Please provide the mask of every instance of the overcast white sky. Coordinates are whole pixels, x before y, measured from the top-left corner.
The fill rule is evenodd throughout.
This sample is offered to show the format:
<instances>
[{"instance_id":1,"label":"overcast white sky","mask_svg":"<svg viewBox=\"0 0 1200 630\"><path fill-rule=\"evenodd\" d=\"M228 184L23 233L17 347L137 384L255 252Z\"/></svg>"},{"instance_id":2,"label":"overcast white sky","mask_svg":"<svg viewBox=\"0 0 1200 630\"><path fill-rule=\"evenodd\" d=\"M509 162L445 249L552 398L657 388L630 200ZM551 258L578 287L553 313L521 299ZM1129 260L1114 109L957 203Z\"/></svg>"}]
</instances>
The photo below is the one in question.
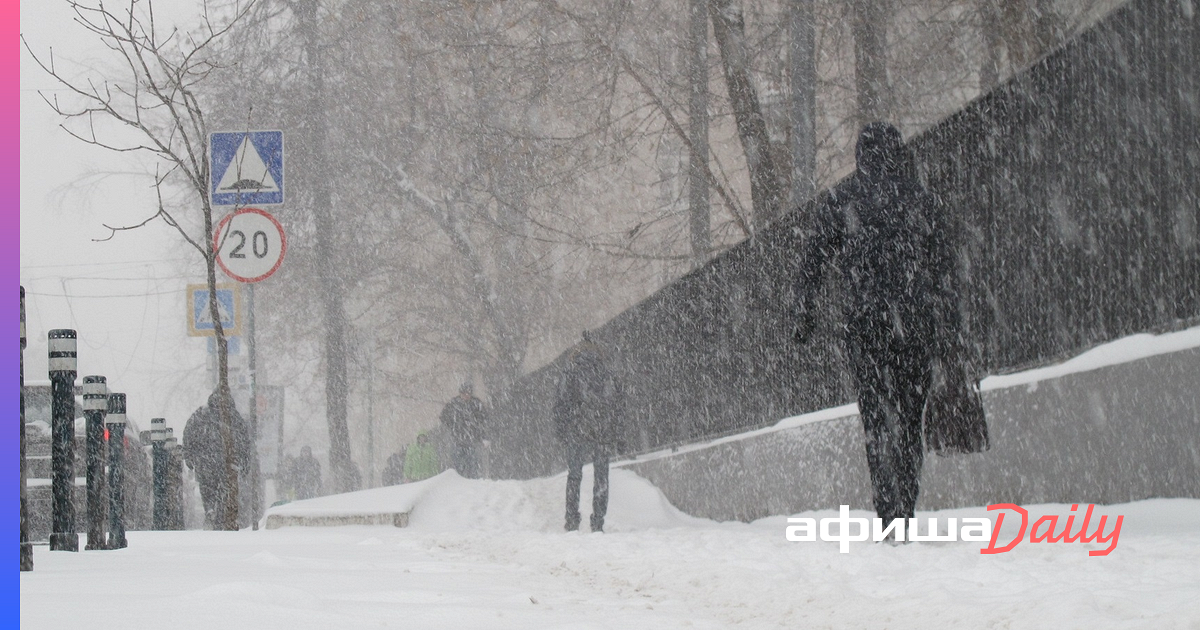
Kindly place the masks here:
<instances>
[{"instance_id":1,"label":"overcast white sky","mask_svg":"<svg viewBox=\"0 0 1200 630\"><path fill-rule=\"evenodd\" d=\"M79 334L79 375L107 375L111 390L127 392L131 418L147 429L150 417L164 416L179 435L188 415L206 399L208 387L205 374L206 340L186 336L186 284L203 281L201 274L189 275L184 269L200 270L200 257L161 221L135 231L123 232L106 242L92 242L109 234L102 224L127 225L139 223L155 212L147 163L85 145L58 128L59 120L37 93L65 95L23 49L21 55L21 153L20 282L25 287L29 345L25 352L26 381L46 380L46 332L53 328L75 328ZM99 50L85 31L74 23L65 2L54 0L26 0L21 3L21 32L39 55L53 46L57 67L103 75ZM159 2L155 12L159 19L191 14L191 3Z\"/></svg>"}]
</instances>

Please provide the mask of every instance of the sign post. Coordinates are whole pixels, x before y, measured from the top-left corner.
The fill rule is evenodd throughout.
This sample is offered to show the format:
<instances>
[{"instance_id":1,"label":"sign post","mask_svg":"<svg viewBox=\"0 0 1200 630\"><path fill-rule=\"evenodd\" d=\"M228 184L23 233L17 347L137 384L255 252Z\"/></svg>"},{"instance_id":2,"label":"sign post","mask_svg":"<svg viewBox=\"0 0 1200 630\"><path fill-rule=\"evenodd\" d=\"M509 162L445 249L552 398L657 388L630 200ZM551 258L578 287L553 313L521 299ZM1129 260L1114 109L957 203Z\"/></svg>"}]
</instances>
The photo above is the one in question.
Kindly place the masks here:
<instances>
[{"instance_id":1,"label":"sign post","mask_svg":"<svg viewBox=\"0 0 1200 630\"><path fill-rule=\"evenodd\" d=\"M221 221L213 236L218 263L226 274L242 283L247 283L249 372L250 382L250 421L253 438L257 442L258 436L255 410L257 393L255 363L253 284L269 277L277 270L286 252L286 237L281 225L268 213L260 209L242 207L249 205L276 205L284 203L284 144L282 131L246 131L227 133L215 133L210 135L210 199L213 205L235 206L236 211ZM259 490L261 483L260 475L255 472L255 530L261 505Z\"/></svg>"},{"instance_id":2,"label":"sign post","mask_svg":"<svg viewBox=\"0 0 1200 630\"><path fill-rule=\"evenodd\" d=\"M286 253L287 239L281 224L270 214L258 208L242 208L227 216L220 222L214 234L214 249L217 253L217 262L225 273L236 280L247 284L248 320L247 336L249 357L250 397L250 429L256 444L259 436L257 424L256 403L257 396L254 318L254 297L253 284L266 279L277 271ZM258 509L260 505L260 475L255 474L255 521L257 527Z\"/></svg>"}]
</instances>

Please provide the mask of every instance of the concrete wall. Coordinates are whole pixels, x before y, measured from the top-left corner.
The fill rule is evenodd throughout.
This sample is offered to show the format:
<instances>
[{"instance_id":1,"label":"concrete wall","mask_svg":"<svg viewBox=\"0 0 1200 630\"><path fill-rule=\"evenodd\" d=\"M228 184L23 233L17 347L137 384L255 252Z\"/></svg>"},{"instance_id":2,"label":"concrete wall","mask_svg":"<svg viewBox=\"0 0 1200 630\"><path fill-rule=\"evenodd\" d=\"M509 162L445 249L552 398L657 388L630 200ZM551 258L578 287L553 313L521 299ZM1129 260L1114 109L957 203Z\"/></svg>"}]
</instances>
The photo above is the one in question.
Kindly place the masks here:
<instances>
[{"instance_id":1,"label":"concrete wall","mask_svg":"<svg viewBox=\"0 0 1200 630\"><path fill-rule=\"evenodd\" d=\"M1049 363L1094 345L1200 316L1200 151L1196 150L1200 129L1200 23L1189 3L1159 0L1131 0L1091 29L909 142L929 190L942 200L948 235L959 262L962 316L975 376ZM803 347L792 342L792 285L809 221L825 198L821 195L625 311L592 333L609 354L629 396L628 453L640 452L763 427L779 418L844 404L854 399L842 348L838 282L827 279L812 341ZM565 354L493 397L493 473L503 477L528 478L562 470L549 413Z\"/></svg>"},{"instance_id":2,"label":"concrete wall","mask_svg":"<svg viewBox=\"0 0 1200 630\"><path fill-rule=\"evenodd\" d=\"M984 454L943 458L932 454L926 459L918 507L919 511L1007 502L1022 504L1053 502L1110 504L1154 497L1200 497L1200 347L1030 384L983 392L993 448ZM708 448L620 464L657 484L676 507L688 513L718 520L751 520L765 516L849 505L853 508L872 509L861 425L856 415L722 442Z\"/></svg>"}]
</instances>

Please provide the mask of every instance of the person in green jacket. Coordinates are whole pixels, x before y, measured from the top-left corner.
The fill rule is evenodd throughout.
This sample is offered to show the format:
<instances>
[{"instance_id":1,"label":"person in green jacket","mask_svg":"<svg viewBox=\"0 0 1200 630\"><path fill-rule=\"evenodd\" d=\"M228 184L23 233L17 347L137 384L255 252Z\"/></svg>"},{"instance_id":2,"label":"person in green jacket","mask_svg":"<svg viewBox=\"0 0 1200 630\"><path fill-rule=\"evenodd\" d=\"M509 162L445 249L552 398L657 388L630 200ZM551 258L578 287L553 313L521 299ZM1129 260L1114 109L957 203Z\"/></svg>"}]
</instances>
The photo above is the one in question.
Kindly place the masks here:
<instances>
[{"instance_id":1,"label":"person in green jacket","mask_svg":"<svg viewBox=\"0 0 1200 630\"><path fill-rule=\"evenodd\" d=\"M429 441L428 435L423 432L418 435L415 443L410 444L406 452L403 471L406 482L419 481L434 476L440 472L440 468L436 449Z\"/></svg>"}]
</instances>

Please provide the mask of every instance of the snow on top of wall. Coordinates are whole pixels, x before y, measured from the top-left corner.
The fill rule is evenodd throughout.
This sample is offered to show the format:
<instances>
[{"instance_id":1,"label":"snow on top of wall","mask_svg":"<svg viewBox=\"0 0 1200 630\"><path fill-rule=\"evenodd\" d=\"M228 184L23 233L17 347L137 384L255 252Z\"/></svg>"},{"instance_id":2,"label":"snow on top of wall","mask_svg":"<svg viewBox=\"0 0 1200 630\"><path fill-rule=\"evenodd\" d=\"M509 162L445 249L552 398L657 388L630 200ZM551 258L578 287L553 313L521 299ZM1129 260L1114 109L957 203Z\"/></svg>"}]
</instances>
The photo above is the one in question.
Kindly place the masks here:
<instances>
[{"instance_id":1,"label":"snow on top of wall","mask_svg":"<svg viewBox=\"0 0 1200 630\"><path fill-rule=\"evenodd\" d=\"M1061 363L1014 373L987 377L980 382L981 391L991 391L1031 384L1072 374L1086 372L1156 356L1200 347L1200 325L1183 330L1156 335L1147 333L1133 335L1097 346ZM850 404L819 410L782 419L772 426L702 442L645 453L620 464L641 462L704 449L780 431L792 429L809 424L858 415L857 403Z\"/></svg>"},{"instance_id":2,"label":"snow on top of wall","mask_svg":"<svg viewBox=\"0 0 1200 630\"><path fill-rule=\"evenodd\" d=\"M981 390L986 391L1008 388L1093 370L1161 355L1200 347L1200 326L1158 335L1144 333L1130 336L1097 346L1059 364L1003 375L990 376L981 381Z\"/></svg>"}]
</instances>

